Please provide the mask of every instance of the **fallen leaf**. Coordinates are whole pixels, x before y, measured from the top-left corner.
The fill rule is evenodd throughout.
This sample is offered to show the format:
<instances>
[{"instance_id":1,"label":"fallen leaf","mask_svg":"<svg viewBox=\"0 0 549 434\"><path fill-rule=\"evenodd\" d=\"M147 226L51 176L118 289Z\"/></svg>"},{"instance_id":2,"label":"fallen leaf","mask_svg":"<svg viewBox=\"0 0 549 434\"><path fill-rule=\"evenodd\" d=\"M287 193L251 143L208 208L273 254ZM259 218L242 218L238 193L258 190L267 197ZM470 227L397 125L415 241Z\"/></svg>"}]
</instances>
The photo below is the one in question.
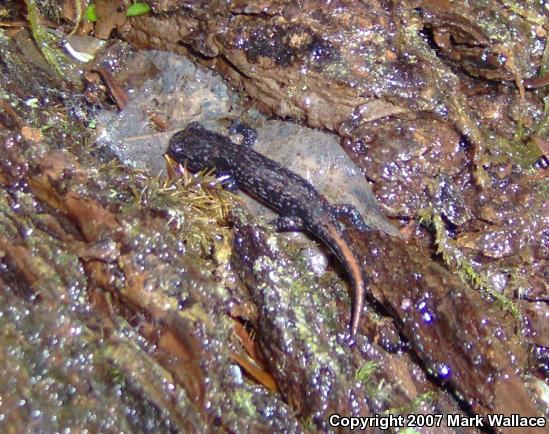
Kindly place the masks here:
<instances>
[{"instance_id":1,"label":"fallen leaf","mask_svg":"<svg viewBox=\"0 0 549 434\"><path fill-rule=\"evenodd\" d=\"M102 39L108 39L112 30L116 27L120 27L125 23L126 19L124 2L120 0L110 1L112 0L97 0L95 10L97 17L97 21L95 27L95 37Z\"/></svg>"},{"instance_id":2,"label":"fallen leaf","mask_svg":"<svg viewBox=\"0 0 549 434\"><path fill-rule=\"evenodd\" d=\"M231 354L230 357L252 378L270 390L276 392L278 391L278 387L274 378L267 372L255 366L252 362L248 361L245 357L240 356L236 354Z\"/></svg>"},{"instance_id":3,"label":"fallen leaf","mask_svg":"<svg viewBox=\"0 0 549 434\"><path fill-rule=\"evenodd\" d=\"M42 141L43 137L42 133L40 129L25 126L21 128L21 135L27 140L28 140L32 141L36 143L40 143Z\"/></svg>"}]
</instances>

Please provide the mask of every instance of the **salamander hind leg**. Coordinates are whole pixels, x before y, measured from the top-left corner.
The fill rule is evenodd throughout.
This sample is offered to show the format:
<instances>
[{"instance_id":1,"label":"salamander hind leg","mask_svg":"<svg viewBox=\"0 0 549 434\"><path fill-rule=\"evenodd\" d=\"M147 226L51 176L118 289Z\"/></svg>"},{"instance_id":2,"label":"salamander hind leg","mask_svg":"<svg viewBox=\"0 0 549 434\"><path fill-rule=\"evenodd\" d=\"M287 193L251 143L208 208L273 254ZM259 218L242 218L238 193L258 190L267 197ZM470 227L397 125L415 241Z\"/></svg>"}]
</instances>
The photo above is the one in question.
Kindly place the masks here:
<instances>
[{"instance_id":1,"label":"salamander hind leg","mask_svg":"<svg viewBox=\"0 0 549 434\"><path fill-rule=\"evenodd\" d=\"M302 219L298 217L281 216L269 223L274 227L277 232L294 232L301 231L305 229Z\"/></svg>"},{"instance_id":2,"label":"salamander hind leg","mask_svg":"<svg viewBox=\"0 0 549 434\"><path fill-rule=\"evenodd\" d=\"M362 216L358 210L354 205L350 204L341 204L339 205L335 205L332 207L336 216L339 217L343 217L349 219L352 224L358 229L364 231L368 231L372 229L365 222Z\"/></svg>"}]
</instances>

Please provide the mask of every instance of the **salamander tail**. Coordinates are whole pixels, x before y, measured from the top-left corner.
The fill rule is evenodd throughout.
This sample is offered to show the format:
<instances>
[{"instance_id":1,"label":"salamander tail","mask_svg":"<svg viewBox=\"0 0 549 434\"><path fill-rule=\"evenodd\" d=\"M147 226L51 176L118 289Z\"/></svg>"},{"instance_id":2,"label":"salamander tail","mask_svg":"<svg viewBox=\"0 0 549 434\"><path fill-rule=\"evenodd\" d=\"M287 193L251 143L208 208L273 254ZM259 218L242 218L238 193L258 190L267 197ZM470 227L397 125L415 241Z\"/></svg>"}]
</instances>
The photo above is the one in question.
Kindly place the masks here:
<instances>
[{"instance_id":1,"label":"salamander tail","mask_svg":"<svg viewBox=\"0 0 549 434\"><path fill-rule=\"evenodd\" d=\"M355 288L354 297L352 309L351 322L350 327L351 337L355 337L358 330L359 324L364 305L364 298L365 292L364 285L360 285Z\"/></svg>"}]
</instances>

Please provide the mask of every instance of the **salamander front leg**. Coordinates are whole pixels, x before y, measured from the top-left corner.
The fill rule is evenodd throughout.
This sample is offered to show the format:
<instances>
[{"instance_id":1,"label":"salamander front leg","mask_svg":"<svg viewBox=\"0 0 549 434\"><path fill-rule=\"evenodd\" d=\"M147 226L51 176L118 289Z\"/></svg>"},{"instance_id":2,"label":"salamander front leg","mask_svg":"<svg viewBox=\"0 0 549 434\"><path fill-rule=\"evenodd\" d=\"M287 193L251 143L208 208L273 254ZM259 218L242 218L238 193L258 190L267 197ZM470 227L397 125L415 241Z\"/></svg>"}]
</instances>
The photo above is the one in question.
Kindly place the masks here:
<instances>
[{"instance_id":1,"label":"salamander front leg","mask_svg":"<svg viewBox=\"0 0 549 434\"><path fill-rule=\"evenodd\" d=\"M344 217L349 219L354 226L358 229L364 231L368 231L372 229L365 222L362 216L358 210L354 205L350 204L342 204L333 206L334 212L337 217Z\"/></svg>"},{"instance_id":2,"label":"salamander front leg","mask_svg":"<svg viewBox=\"0 0 549 434\"><path fill-rule=\"evenodd\" d=\"M217 182L223 186L227 190L233 192L237 191L239 187L234 175L231 171L217 171L216 176Z\"/></svg>"},{"instance_id":3,"label":"salamander front leg","mask_svg":"<svg viewBox=\"0 0 549 434\"><path fill-rule=\"evenodd\" d=\"M303 231L305 228L302 219L298 217L281 216L269 223L274 226L277 232L290 232Z\"/></svg>"},{"instance_id":4,"label":"salamander front leg","mask_svg":"<svg viewBox=\"0 0 549 434\"><path fill-rule=\"evenodd\" d=\"M229 134L240 134L242 137L242 145L249 147L251 147L255 144L257 137L257 131L245 123L237 119L232 122L229 128Z\"/></svg>"}]
</instances>

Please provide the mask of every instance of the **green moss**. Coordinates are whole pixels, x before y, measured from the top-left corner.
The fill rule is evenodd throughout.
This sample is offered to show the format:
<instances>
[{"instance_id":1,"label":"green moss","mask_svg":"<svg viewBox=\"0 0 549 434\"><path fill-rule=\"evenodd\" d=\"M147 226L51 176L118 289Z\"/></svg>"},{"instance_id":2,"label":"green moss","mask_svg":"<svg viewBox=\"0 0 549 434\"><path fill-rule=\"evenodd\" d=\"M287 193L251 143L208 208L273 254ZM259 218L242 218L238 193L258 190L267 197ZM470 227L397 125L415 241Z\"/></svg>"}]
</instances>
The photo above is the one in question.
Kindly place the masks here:
<instances>
[{"instance_id":1,"label":"green moss","mask_svg":"<svg viewBox=\"0 0 549 434\"><path fill-rule=\"evenodd\" d=\"M74 3L76 17L75 15L75 21L76 21L73 29L70 33L69 35L74 35L77 31L79 27L82 20L83 14L82 6L82 2L78 0L75 0Z\"/></svg>"},{"instance_id":2,"label":"green moss","mask_svg":"<svg viewBox=\"0 0 549 434\"><path fill-rule=\"evenodd\" d=\"M406 405L401 407L392 408L383 412L386 414L403 414L401 415L416 413L420 411L422 407L427 406L432 406L437 399L439 393L431 391L419 395L416 397Z\"/></svg>"},{"instance_id":3,"label":"green moss","mask_svg":"<svg viewBox=\"0 0 549 434\"><path fill-rule=\"evenodd\" d=\"M509 312L517 321L521 321L520 311L513 301L504 295L492 288L488 282L488 278L482 271L475 269L471 261L459 249L447 233L444 222L440 214L431 208L421 210L418 214L421 222L426 225L434 227L435 236L435 243L437 247L437 253L441 255L444 261L448 266L457 268L458 275L466 282L470 283L474 288L482 290L499 304L501 308Z\"/></svg>"},{"instance_id":4,"label":"green moss","mask_svg":"<svg viewBox=\"0 0 549 434\"><path fill-rule=\"evenodd\" d=\"M377 375L380 368L379 362L375 361L367 361L358 369L355 375L356 379L360 382L367 396L371 399L381 403L390 401L392 395L391 391L392 387L390 383L384 378L379 379Z\"/></svg>"},{"instance_id":5,"label":"green moss","mask_svg":"<svg viewBox=\"0 0 549 434\"><path fill-rule=\"evenodd\" d=\"M539 11L535 6L535 2L506 0L502 0L502 4L511 11L515 14L521 17L527 21L533 24L541 26L544 24L544 17L542 13L538 13Z\"/></svg>"},{"instance_id":6,"label":"green moss","mask_svg":"<svg viewBox=\"0 0 549 434\"><path fill-rule=\"evenodd\" d=\"M500 136L495 136L487 140L489 153L484 153L481 160L482 164L499 164L509 161L518 165L521 169L526 170L530 169L535 162L542 154L538 146L531 141L524 142L525 132L521 121L518 122L514 140L510 140ZM487 136L486 132L484 135Z\"/></svg>"},{"instance_id":7,"label":"green moss","mask_svg":"<svg viewBox=\"0 0 549 434\"><path fill-rule=\"evenodd\" d=\"M302 427L305 432L314 432L314 433L318 432L318 426L314 423L313 416L309 416L301 419L301 423Z\"/></svg>"},{"instance_id":8,"label":"green moss","mask_svg":"<svg viewBox=\"0 0 549 434\"><path fill-rule=\"evenodd\" d=\"M503 137L499 136L492 137L488 142L494 151L492 155L487 155L484 160L488 163L500 163L501 159L498 154L502 153L514 163L519 165L523 170L527 170L531 169L533 164L544 154L535 142L528 137L523 124L522 119L519 119L513 140L509 140ZM549 96L543 97L544 108L542 116L538 124L530 136L544 138L549 136ZM540 70L539 77L543 77L549 73L549 43L547 43L543 55Z\"/></svg>"},{"instance_id":9,"label":"green moss","mask_svg":"<svg viewBox=\"0 0 549 434\"><path fill-rule=\"evenodd\" d=\"M400 431L399 432L399 433L404 434L420 434L419 431L417 431L412 428L406 428Z\"/></svg>"},{"instance_id":10,"label":"green moss","mask_svg":"<svg viewBox=\"0 0 549 434\"><path fill-rule=\"evenodd\" d=\"M236 388L232 396L235 404L238 408L242 410L251 417L255 417L257 411L253 402L253 395L251 391L240 388Z\"/></svg>"},{"instance_id":11,"label":"green moss","mask_svg":"<svg viewBox=\"0 0 549 434\"><path fill-rule=\"evenodd\" d=\"M130 210L135 205L145 209L168 214L168 225L174 229L192 250L209 256L213 253L215 245L219 248L225 245L219 241L229 239L229 214L234 207L240 203L239 198L226 190L218 184L212 172L203 172L193 175L181 167L176 169L182 172L181 176L175 176L176 168L171 160L167 159L168 171L171 175L167 177L152 177L142 172L134 170L131 175L133 179L130 185L131 193L134 198L134 204L129 205Z\"/></svg>"},{"instance_id":12,"label":"green moss","mask_svg":"<svg viewBox=\"0 0 549 434\"><path fill-rule=\"evenodd\" d=\"M542 117L533 135L541 138L545 138L549 137L549 96L545 96L543 100L544 104L544 109ZM535 147L536 151L536 159L542 156L542 152L536 144L530 141L530 146Z\"/></svg>"},{"instance_id":13,"label":"green moss","mask_svg":"<svg viewBox=\"0 0 549 434\"><path fill-rule=\"evenodd\" d=\"M67 63L67 59L61 50L55 47L57 39L40 24L40 14L35 0L25 0L27 7L29 24L34 38L38 47L53 70L58 77L66 81L67 77L61 66Z\"/></svg>"},{"instance_id":14,"label":"green moss","mask_svg":"<svg viewBox=\"0 0 549 434\"><path fill-rule=\"evenodd\" d=\"M372 377L376 372L378 370L379 366L378 362L374 361L368 361L359 368L356 373L356 379L365 385L366 385L370 382Z\"/></svg>"}]
</instances>

